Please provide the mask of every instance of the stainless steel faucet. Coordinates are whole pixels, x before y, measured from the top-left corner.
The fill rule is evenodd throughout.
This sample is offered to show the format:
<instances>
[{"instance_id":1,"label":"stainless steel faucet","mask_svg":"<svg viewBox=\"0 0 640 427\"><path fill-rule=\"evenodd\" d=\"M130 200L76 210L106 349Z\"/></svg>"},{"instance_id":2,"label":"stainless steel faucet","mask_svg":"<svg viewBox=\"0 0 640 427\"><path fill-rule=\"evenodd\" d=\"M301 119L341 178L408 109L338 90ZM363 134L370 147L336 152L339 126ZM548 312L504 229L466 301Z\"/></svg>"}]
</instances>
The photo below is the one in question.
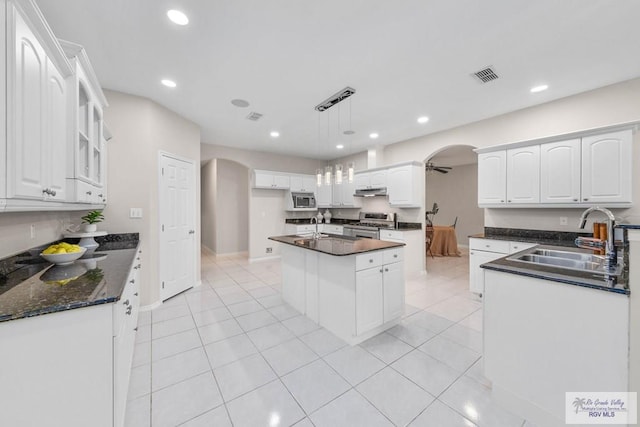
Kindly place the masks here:
<instances>
[{"instance_id":1,"label":"stainless steel faucet","mask_svg":"<svg viewBox=\"0 0 640 427\"><path fill-rule=\"evenodd\" d=\"M584 211L581 216L579 226L580 229L584 229L588 217L592 212L597 211L604 213L607 217L607 239L605 249L606 262L605 267L610 270L614 270L617 263L617 254L614 243L614 235L615 217L610 210L596 206L594 206Z\"/></svg>"},{"instance_id":2,"label":"stainless steel faucet","mask_svg":"<svg viewBox=\"0 0 640 427\"><path fill-rule=\"evenodd\" d=\"M319 235L318 228L318 222L317 217L313 216L315 217L311 217L310 223L313 224L315 223L315 232L314 232L312 237L315 239L317 239Z\"/></svg>"}]
</instances>

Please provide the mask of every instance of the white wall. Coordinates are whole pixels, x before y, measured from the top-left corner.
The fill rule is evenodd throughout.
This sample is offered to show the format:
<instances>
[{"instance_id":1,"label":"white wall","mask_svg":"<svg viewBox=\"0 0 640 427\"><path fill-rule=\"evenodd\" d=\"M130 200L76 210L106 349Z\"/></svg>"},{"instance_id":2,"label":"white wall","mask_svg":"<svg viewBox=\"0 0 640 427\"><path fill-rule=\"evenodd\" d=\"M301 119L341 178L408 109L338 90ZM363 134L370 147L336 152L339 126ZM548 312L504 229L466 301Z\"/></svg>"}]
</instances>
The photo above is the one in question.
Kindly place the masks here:
<instances>
[{"instance_id":1,"label":"white wall","mask_svg":"<svg viewBox=\"0 0 640 427\"><path fill-rule=\"evenodd\" d=\"M80 224L80 217L87 212L82 212L48 212L0 213L0 254L0 258L2 258L22 252L30 248L45 244L61 238L64 231L71 223ZM35 225L35 237L31 239L30 226Z\"/></svg>"},{"instance_id":2,"label":"white wall","mask_svg":"<svg viewBox=\"0 0 640 427\"><path fill-rule=\"evenodd\" d=\"M113 91L104 91L110 105L105 111L105 120L114 137L108 144L108 204L104 212L105 216L104 229L114 233L139 232L142 243L142 275L141 300L143 305L148 305L158 302L160 298L159 275L159 226L158 207L159 185L159 152L163 151L194 161L196 180L195 184L196 206L200 206L200 131L198 126L167 109L148 99ZM129 211L131 207L143 208L143 219L129 219ZM196 281L200 281L200 245L196 247ZM196 209L196 224L200 224L200 210ZM200 227L196 227L196 241L200 242Z\"/></svg>"},{"instance_id":3,"label":"white wall","mask_svg":"<svg viewBox=\"0 0 640 427\"><path fill-rule=\"evenodd\" d=\"M215 214L216 218L215 225L215 248L212 248L216 254L228 254L248 252L249 196L249 171L247 167L236 162L223 159L216 159L216 181L217 195L215 205Z\"/></svg>"},{"instance_id":4,"label":"white wall","mask_svg":"<svg viewBox=\"0 0 640 427\"><path fill-rule=\"evenodd\" d=\"M386 146L384 152L384 160L387 165L408 161L424 161L445 148L454 145L469 145L481 148L501 144L562 134L640 120L640 79L631 80L492 118L441 132ZM485 225L493 227L536 228L563 231L576 231L579 217L583 209L485 209ZM640 223L640 131L634 137L634 170L633 174L635 207L627 209L615 210L614 213L632 223ZM559 216L568 216L568 226L559 226Z\"/></svg>"},{"instance_id":5,"label":"white wall","mask_svg":"<svg viewBox=\"0 0 640 427\"><path fill-rule=\"evenodd\" d=\"M216 171L217 161L214 159L205 163L201 168L201 231L202 245L213 253L215 253L216 241L216 231L217 217L215 213L216 200L217 196L216 175Z\"/></svg>"},{"instance_id":6,"label":"white wall","mask_svg":"<svg viewBox=\"0 0 640 427\"><path fill-rule=\"evenodd\" d=\"M248 244L249 258L254 259L264 258L279 255L279 244L267 239L271 236L284 234L285 219L299 216L292 213L285 213L284 194L286 193L282 190L251 189L248 192ZM206 162L212 159L224 159L233 161L249 168L249 172L254 169L260 169L295 173L314 174L316 169L324 166L326 162L319 160L239 149L218 145L207 144L203 143L201 147L201 161ZM222 197L223 189L218 187L218 198ZM272 254L267 253L267 248L272 248ZM218 233L221 227L217 227ZM248 184L250 188L250 179Z\"/></svg>"},{"instance_id":7,"label":"white wall","mask_svg":"<svg viewBox=\"0 0 640 427\"><path fill-rule=\"evenodd\" d=\"M458 243L462 245L468 245L468 236L473 234L482 233L484 229L484 210L477 207L477 164L455 166L446 174L434 171L426 175L426 206L429 211L435 201L439 204L439 211L433 219L434 225L452 225L457 215L456 235Z\"/></svg>"}]
</instances>

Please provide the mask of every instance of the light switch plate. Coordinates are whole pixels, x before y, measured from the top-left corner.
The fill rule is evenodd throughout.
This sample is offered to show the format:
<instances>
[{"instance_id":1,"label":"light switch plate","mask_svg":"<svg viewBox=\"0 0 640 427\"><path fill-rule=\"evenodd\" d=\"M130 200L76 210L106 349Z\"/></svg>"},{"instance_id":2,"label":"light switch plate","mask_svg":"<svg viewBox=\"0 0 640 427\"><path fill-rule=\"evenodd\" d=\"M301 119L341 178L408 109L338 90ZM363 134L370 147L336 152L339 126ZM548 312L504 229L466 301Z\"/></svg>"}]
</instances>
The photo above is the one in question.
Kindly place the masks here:
<instances>
[{"instance_id":1,"label":"light switch plate","mask_svg":"<svg viewBox=\"0 0 640 427\"><path fill-rule=\"evenodd\" d=\"M142 218L142 208L130 208L130 218Z\"/></svg>"}]
</instances>

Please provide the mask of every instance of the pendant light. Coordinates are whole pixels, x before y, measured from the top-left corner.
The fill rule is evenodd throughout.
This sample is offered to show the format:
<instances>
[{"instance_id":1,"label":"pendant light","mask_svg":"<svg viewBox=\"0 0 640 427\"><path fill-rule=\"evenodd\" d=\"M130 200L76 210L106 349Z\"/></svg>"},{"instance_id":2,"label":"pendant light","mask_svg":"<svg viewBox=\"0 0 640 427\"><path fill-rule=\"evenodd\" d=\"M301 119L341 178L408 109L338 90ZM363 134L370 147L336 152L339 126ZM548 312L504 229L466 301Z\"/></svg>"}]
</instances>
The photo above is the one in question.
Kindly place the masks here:
<instances>
[{"instance_id":1,"label":"pendant light","mask_svg":"<svg viewBox=\"0 0 640 427\"><path fill-rule=\"evenodd\" d=\"M354 162L349 162L347 165L347 173L348 183L353 183L354 179L355 166Z\"/></svg>"},{"instance_id":2,"label":"pendant light","mask_svg":"<svg viewBox=\"0 0 640 427\"><path fill-rule=\"evenodd\" d=\"M324 170L325 171L324 176L325 177L324 184L328 186L330 186L332 182L332 176L333 168L330 166L326 166Z\"/></svg>"},{"instance_id":3,"label":"pendant light","mask_svg":"<svg viewBox=\"0 0 640 427\"><path fill-rule=\"evenodd\" d=\"M343 174L343 168L342 164L336 164L335 167L335 183L339 185L342 184Z\"/></svg>"},{"instance_id":4,"label":"pendant light","mask_svg":"<svg viewBox=\"0 0 640 427\"><path fill-rule=\"evenodd\" d=\"M319 169L316 169L316 181L317 187L321 187L322 186L323 176L323 171L321 168L317 168Z\"/></svg>"}]
</instances>

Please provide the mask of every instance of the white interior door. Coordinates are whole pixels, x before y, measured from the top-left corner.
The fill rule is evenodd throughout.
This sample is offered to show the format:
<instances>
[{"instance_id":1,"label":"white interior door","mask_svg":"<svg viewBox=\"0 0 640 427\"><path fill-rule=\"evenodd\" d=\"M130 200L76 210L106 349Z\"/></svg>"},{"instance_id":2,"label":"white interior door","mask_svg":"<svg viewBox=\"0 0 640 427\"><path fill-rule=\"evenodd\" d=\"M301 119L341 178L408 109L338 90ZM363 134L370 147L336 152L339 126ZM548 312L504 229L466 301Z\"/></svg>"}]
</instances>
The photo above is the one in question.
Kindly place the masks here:
<instances>
[{"instance_id":1,"label":"white interior door","mask_svg":"<svg viewBox=\"0 0 640 427\"><path fill-rule=\"evenodd\" d=\"M194 166L192 162L177 159L162 153L160 164L160 227L160 270L161 290L160 294L163 301L193 286L195 281L195 205L196 201L194 188L195 184Z\"/></svg>"}]
</instances>

